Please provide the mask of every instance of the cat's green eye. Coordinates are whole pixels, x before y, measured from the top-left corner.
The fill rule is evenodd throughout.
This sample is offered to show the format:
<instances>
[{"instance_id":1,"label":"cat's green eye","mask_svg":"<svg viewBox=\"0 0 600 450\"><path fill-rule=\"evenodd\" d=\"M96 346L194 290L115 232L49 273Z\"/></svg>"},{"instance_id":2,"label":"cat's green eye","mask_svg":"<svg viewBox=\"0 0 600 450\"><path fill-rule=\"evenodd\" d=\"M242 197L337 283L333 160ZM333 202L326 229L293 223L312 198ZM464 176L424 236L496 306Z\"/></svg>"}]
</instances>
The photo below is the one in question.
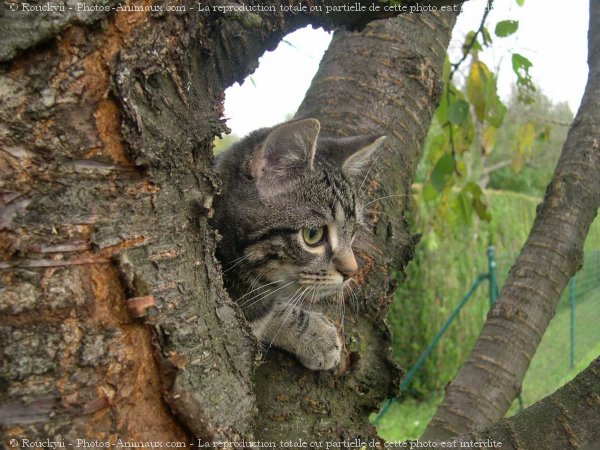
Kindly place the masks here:
<instances>
[{"instance_id":1,"label":"cat's green eye","mask_svg":"<svg viewBox=\"0 0 600 450\"><path fill-rule=\"evenodd\" d=\"M324 228L326 228L322 226L320 227L306 227L302 229L302 236L306 244L310 246L315 246L321 243L323 239L324 233Z\"/></svg>"}]
</instances>

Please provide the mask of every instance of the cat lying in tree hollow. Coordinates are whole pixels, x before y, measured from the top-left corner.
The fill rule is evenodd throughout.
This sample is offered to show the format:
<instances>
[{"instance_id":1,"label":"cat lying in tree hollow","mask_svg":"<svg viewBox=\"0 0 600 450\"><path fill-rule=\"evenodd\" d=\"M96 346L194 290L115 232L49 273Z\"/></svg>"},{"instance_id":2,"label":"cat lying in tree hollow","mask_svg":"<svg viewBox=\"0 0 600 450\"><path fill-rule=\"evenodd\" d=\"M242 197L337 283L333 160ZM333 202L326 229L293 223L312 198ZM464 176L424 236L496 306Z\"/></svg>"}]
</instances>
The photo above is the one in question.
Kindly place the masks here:
<instances>
[{"instance_id":1,"label":"cat lying in tree hollow","mask_svg":"<svg viewBox=\"0 0 600 450\"><path fill-rule=\"evenodd\" d=\"M343 291L358 268L352 246L362 214L357 184L363 180L370 166L371 157L385 138L379 135L339 138L319 136L320 124L316 119L304 119L284 123L273 127L256 130L216 157L215 167L223 182L222 194L215 201L214 224L223 237L218 246L217 255L223 266L225 280L229 292L238 303L258 341L292 352L305 367L315 370L327 370L336 367L340 361L343 348L340 332L332 320L323 314L303 307L306 302L311 304L333 297L343 303Z\"/></svg>"}]
</instances>

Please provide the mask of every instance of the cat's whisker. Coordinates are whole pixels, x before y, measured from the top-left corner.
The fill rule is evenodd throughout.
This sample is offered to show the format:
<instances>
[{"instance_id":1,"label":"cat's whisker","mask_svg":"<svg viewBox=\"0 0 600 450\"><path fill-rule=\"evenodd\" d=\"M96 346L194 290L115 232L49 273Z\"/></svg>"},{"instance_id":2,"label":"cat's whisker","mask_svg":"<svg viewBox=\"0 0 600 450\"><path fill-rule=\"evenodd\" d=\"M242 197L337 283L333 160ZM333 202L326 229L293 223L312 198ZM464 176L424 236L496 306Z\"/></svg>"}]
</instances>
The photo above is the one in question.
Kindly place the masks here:
<instances>
[{"instance_id":1,"label":"cat's whisker","mask_svg":"<svg viewBox=\"0 0 600 450\"><path fill-rule=\"evenodd\" d=\"M285 308L281 310L277 316L282 315L285 311L290 310L286 316L277 330L274 335L265 351L265 356L271 347L276 338L289 318L293 311L301 301L304 295L310 288L306 287L297 297L298 292L303 288L299 288L294 294L287 302ZM296 299L293 298L297 296Z\"/></svg>"},{"instance_id":2,"label":"cat's whisker","mask_svg":"<svg viewBox=\"0 0 600 450\"><path fill-rule=\"evenodd\" d=\"M280 282L284 280L277 280L263 285L261 285L251 290L237 299L238 302L249 295L257 291L272 285ZM246 302L242 302L242 304L244 303Z\"/></svg>"},{"instance_id":3,"label":"cat's whisker","mask_svg":"<svg viewBox=\"0 0 600 450\"><path fill-rule=\"evenodd\" d=\"M374 243L369 240L366 240L362 242L357 247L361 250L365 250L369 249L374 253L382 255L383 254L382 250L376 247Z\"/></svg>"},{"instance_id":4,"label":"cat's whisker","mask_svg":"<svg viewBox=\"0 0 600 450\"><path fill-rule=\"evenodd\" d=\"M402 219L401 217L392 215L388 213L382 211L378 211L377 214L382 214L387 216L393 219L399 220L403 220Z\"/></svg>"},{"instance_id":5,"label":"cat's whisker","mask_svg":"<svg viewBox=\"0 0 600 450\"><path fill-rule=\"evenodd\" d=\"M236 259L231 262L230 266L223 270L224 274L228 272L246 260L250 258L255 252L253 251L240 257Z\"/></svg>"},{"instance_id":6,"label":"cat's whisker","mask_svg":"<svg viewBox=\"0 0 600 450\"><path fill-rule=\"evenodd\" d=\"M262 292L251 298L246 300L240 307L243 309L246 309L254 305L282 289L292 284L295 281L292 281L288 283L269 292L265 295L264 296ZM255 299L258 299L249 304L247 303Z\"/></svg>"},{"instance_id":7,"label":"cat's whisker","mask_svg":"<svg viewBox=\"0 0 600 450\"><path fill-rule=\"evenodd\" d=\"M317 290L317 286L315 285L311 285L313 286L309 286L308 290L302 295L300 303L304 305L304 301L312 291L313 299Z\"/></svg>"},{"instance_id":8,"label":"cat's whisker","mask_svg":"<svg viewBox=\"0 0 600 450\"><path fill-rule=\"evenodd\" d=\"M411 193L409 194L391 194L390 196L395 197L417 197L417 194L413 194ZM363 196L358 197L361 202L368 200L371 195L372 194L367 194ZM378 197L372 200L374 200L374 201L389 197L389 196L381 196L383 197Z\"/></svg>"},{"instance_id":9,"label":"cat's whisker","mask_svg":"<svg viewBox=\"0 0 600 450\"><path fill-rule=\"evenodd\" d=\"M361 305L361 301L359 297L354 289L352 289L352 297L354 300L355 309L357 314L360 312Z\"/></svg>"},{"instance_id":10,"label":"cat's whisker","mask_svg":"<svg viewBox=\"0 0 600 450\"><path fill-rule=\"evenodd\" d=\"M250 289L254 289L254 288L263 275L271 271L272 271L272 269L268 267L258 273L258 274L250 283Z\"/></svg>"},{"instance_id":11,"label":"cat's whisker","mask_svg":"<svg viewBox=\"0 0 600 450\"><path fill-rule=\"evenodd\" d=\"M372 162L361 183L358 189L359 194L360 193L364 184L368 177L371 170L382 155L381 151L377 156Z\"/></svg>"},{"instance_id":12,"label":"cat's whisker","mask_svg":"<svg viewBox=\"0 0 600 450\"><path fill-rule=\"evenodd\" d=\"M317 288L315 284L315 287L312 292L312 296L310 302L309 300L309 304L314 304L315 299L315 295L316 297L318 290L318 286Z\"/></svg>"},{"instance_id":13,"label":"cat's whisker","mask_svg":"<svg viewBox=\"0 0 600 450\"><path fill-rule=\"evenodd\" d=\"M414 197L414 194L391 194L393 195L389 195L376 198L361 206L360 210L358 211L362 213L366 207L375 202L383 199L397 197Z\"/></svg>"},{"instance_id":14,"label":"cat's whisker","mask_svg":"<svg viewBox=\"0 0 600 450\"><path fill-rule=\"evenodd\" d=\"M357 307L356 307L358 300L351 285L351 282L354 282L358 287L358 282L355 280L351 278L343 287L344 295L346 295L349 297L346 297L353 313L357 314Z\"/></svg>"},{"instance_id":15,"label":"cat's whisker","mask_svg":"<svg viewBox=\"0 0 600 450\"><path fill-rule=\"evenodd\" d=\"M338 304L340 311L340 320L342 335L344 330L345 314L344 302L343 293L343 285L337 292Z\"/></svg>"},{"instance_id":16,"label":"cat's whisker","mask_svg":"<svg viewBox=\"0 0 600 450\"><path fill-rule=\"evenodd\" d=\"M283 315L292 304L296 301L296 297L298 294L303 288L303 286L300 286L294 293L293 295L286 299L285 303L283 308L279 310L275 316L275 317L279 317Z\"/></svg>"},{"instance_id":17,"label":"cat's whisker","mask_svg":"<svg viewBox=\"0 0 600 450\"><path fill-rule=\"evenodd\" d=\"M251 299L247 300L247 302L254 300L250 303L243 305L240 306L243 311L247 310L253 306L263 301L269 297L277 291L278 290L270 290L267 292L262 292L257 295Z\"/></svg>"},{"instance_id":18,"label":"cat's whisker","mask_svg":"<svg viewBox=\"0 0 600 450\"><path fill-rule=\"evenodd\" d=\"M235 259L231 261L228 267L232 264L234 264L241 260L250 256L255 252L253 251L246 253Z\"/></svg>"}]
</instances>

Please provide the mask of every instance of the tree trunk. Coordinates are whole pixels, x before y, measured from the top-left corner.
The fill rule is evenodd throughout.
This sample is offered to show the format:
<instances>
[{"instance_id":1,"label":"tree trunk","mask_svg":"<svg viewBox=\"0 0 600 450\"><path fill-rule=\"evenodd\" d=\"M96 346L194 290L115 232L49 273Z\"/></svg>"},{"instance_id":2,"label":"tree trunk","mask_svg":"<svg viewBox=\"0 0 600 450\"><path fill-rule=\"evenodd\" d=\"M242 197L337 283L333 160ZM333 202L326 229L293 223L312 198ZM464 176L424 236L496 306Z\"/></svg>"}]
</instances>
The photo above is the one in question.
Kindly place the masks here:
<instances>
[{"instance_id":1,"label":"tree trunk","mask_svg":"<svg viewBox=\"0 0 600 450\"><path fill-rule=\"evenodd\" d=\"M0 43L0 167L1 179L0 239L2 287L0 291L0 422L3 444L51 440L59 443L137 441L179 442L240 440L251 437L256 406L252 380L255 362L255 344L237 307L228 299L214 255L216 236L208 225L212 199L220 185L211 168L213 137L226 129L221 117L224 87L241 80L256 67L259 56L286 33L307 24L361 28L369 20L389 13L283 13L273 1L261 5L277 7L272 14L192 11L198 3L180 3L188 12L159 11L71 13L5 11L0 19L5 35ZM370 267L369 300L348 337L354 352L366 362L353 374L340 378L303 371L281 355L260 371L271 379L281 374L293 401L299 400L318 437L365 435L366 411L395 387L398 373L388 359L389 337L382 321L392 288L389 284L390 259L377 246L362 257ZM420 32L433 49L417 53L413 35L400 43L408 49L394 49L393 59L414 55L416 63L406 66L406 76L389 83L416 87L419 93L407 119L417 127L416 134L403 124L388 148L397 153L396 138L411 148L397 166L388 156L383 160L402 169L405 178L393 181L406 190L417 159L417 151L434 106L439 67L449 31L445 23L442 38ZM405 263L413 247L402 218L391 221L376 215L371 218L376 236L373 245L392 242L399 253L392 258ZM337 122L323 113L318 115L327 129L350 133L371 129L376 122ZM286 417L263 403L257 421ZM443 22L436 18L414 20L413 29ZM271 395L264 384L258 385L258 395ZM318 397L300 396L299 385ZM219 2L202 2L206 7L233 5ZM282 414L291 407L279 397ZM340 5L345 2L320 2L312 5ZM296 422L298 436L308 428ZM437 63L427 59L433 51Z\"/></svg>"},{"instance_id":2,"label":"tree trunk","mask_svg":"<svg viewBox=\"0 0 600 450\"><path fill-rule=\"evenodd\" d=\"M528 239L510 273L496 305L490 313L481 333L469 358L457 376L447 389L445 397L423 436L424 439L442 439L487 427L502 418L519 392L526 371L559 300L565 285L581 266L583 259L583 246L586 235L600 205L600 0L590 0L589 56L589 78L580 108L570 130L554 174L542 204L538 207L537 216Z\"/></svg>"}]
</instances>

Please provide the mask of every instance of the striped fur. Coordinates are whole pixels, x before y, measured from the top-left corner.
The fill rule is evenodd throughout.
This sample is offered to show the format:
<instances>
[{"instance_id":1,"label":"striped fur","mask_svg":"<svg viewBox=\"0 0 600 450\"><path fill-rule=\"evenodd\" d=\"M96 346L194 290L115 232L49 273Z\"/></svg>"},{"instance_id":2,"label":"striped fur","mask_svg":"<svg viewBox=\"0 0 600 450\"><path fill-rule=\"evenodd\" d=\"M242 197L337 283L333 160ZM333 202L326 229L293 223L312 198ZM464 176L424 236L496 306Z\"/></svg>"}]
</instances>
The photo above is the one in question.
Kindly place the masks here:
<instances>
[{"instance_id":1,"label":"striped fur","mask_svg":"<svg viewBox=\"0 0 600 450\"><path fill-rule=\"evenodd\" d=\"M257 339L268 346L273 345L293 353L306 367L315 370L327 370L338 366L342 352L340 333L333 320L307 307L329 298L337 299L343 308L343 292L357 267L352 245L360 219L361 204L353 182L363 176L370 163L370 157L383 141L379 136L362 136L351 138L319 138L320 124L314 119L305 119L255 131L215 158L215 167L223 182L222 194L216 199L214 224L223 237L218 246L217 255L222 264L227 288L242 309ZM315 230L323 226L324 237L318 245L308 245L303 235L303 228Z\"/></svg>"}]
</instances>

